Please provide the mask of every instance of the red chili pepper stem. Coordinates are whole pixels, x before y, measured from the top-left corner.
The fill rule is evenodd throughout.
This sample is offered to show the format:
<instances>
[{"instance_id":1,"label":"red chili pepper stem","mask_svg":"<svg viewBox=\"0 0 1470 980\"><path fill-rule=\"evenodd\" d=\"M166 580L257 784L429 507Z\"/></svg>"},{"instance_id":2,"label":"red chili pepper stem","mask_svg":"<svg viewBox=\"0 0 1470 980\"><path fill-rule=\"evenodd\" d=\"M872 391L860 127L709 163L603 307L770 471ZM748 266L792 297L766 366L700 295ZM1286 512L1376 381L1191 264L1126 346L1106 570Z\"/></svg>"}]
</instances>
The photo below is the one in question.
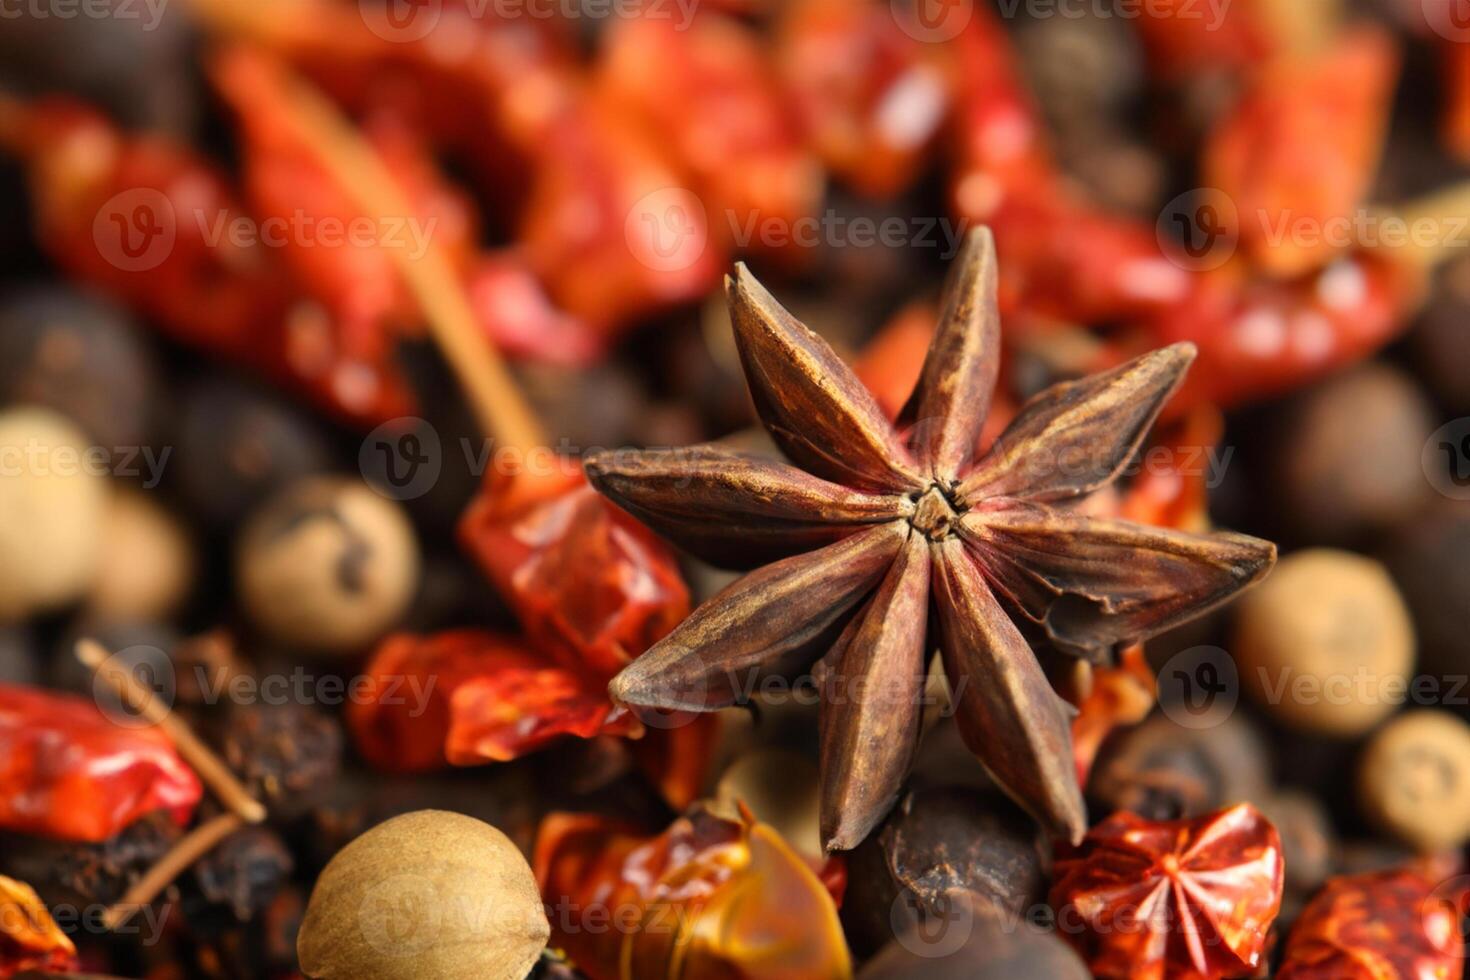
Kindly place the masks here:
<instances>
[{"instance_id":1,"label":"red chili pepper stem","mask_svg":"<svg viewBox=\"0 0 1470 980\"><path fill-rule=\"evenodd\" d=\"M251 796L227 765L174 714L120 664L109 664L110 654L99 642L84 637L76 644L76 657L99 677L105 680L132 708L167 735L183 758L192 766L221 802L243 822L254 824L266 820L267 809Z\"/></svg>"},{"instance_id":2,"label":"red chili pepper stem","mask_svg":"<svg viewBox=\"0 0 1470 980\"><path fill-rule=\"evenodd\" d=\"M124 923L136 912L156 899L176 878L230 835L245 826L245 822L235 813L227 812L214 817L192 830L173 845L169 851L126 891L124 895L103 912L103 923L109 929L115 929Z\"/></svg>"},{"instance_id":3,"label":"red chili pepper stem","mask_svg":"<svg viewBox=\"0 0 1470 980\"><path fill-rule=\"evenodd\" d=\"M391 250L395 262L425 315L430 332L460 382L483 431L493 436L501 447L529 452L545 445L541 424L525 401L501 358L477 324L462 284L432 239L417 258L404 249ZM411 214L409 205L390 171L348 119L314 86L277 65L289 112L284 118L302 142L347 191L366 214L379 216Z\"/></svg>"}]
</instances>

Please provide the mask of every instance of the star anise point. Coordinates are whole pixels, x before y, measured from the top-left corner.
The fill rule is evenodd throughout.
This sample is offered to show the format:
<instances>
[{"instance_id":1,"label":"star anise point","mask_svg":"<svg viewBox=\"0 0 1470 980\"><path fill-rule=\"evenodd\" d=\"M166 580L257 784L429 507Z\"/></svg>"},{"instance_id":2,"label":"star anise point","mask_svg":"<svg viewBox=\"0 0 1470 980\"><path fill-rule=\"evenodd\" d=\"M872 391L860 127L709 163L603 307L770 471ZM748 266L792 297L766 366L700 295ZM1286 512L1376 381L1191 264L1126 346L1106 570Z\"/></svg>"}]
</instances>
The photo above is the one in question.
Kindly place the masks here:
<instances>
[{"instance_id":1,"label":"star anise point","mask_svg":"<svg viewBox=\"0 0 1470 980\"><path fill-rule=\"evenodd\" d=\"M1030 400L985 456L974 456L1000 363L996 261L988 229L969 235L951 273L931 350L897 428L828 345L783 309L742 263L726 281L736 342L761 422L795 465L738 455L716 447L594 455L588 459L588 479L611 499L699 556L733 567L761 566L710 600L612 682L613 699L632 706L708 710L739 702L759 678L815 672L821 689L823 836L829 850L852 847L870 832L896 800L917 743L929 654L937 642L956 697L956 716L967 743L1002 787L1060 836L1078 841L1087 825L1072 759L1068 712L1040 669L1032 642L1094 659L1214 608L1262 576L1275 559L1274 546L1240 535L1197 535L1091 517L1055 506L1106 486L1121 474L1197 352L1191 343L1175 344L1098 375L1051 387Z\"/></svg>"}]
</instances>

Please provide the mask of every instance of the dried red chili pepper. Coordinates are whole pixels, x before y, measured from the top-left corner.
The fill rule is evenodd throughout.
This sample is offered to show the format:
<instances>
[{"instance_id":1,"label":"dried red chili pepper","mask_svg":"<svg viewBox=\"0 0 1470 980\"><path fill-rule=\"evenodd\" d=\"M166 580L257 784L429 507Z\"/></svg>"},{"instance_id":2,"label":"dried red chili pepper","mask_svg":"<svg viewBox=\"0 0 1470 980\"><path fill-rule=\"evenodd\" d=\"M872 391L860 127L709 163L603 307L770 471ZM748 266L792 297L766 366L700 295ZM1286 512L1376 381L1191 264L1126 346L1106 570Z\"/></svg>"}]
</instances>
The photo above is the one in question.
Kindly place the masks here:
<instances>
[{"instance_id":1,"label":"dried red chili pepper","mask_svg":"<svg viewBox=\"0 0 1470 980\"><path fill-rule=\"evenodd\" d=\"M1353 212L1369 190L1382 152L1399 66L1399 51L1387 32L1373 27L1347 31L1320 52L1276 59L1256 73L1246 93L1215 127L1204 146L1202 174L1205 185L1224 193L1234 205L1240 245L1263 273L1283 279L1298 276L1320 267L1345 248Z\"/></svg>"},{"instance_id":2,"label":"dried red chili pepper","mask_svg":"<svg viewBox=\"0 0 1470 980\"><path fill-rule=\"evenodd\" d=\"M1135 219L1107 214L1084 201L1062 179L1045 144L1044 126L1021 77L1008 37L992 15L977 8L966 27L947 46L955 68L956 103L950 193L952 208L962 221L990 224L996 239L1001 271L1000 304L1010 323L1020 328L1035 317L1090 324L1151 315L1187 294L1188 274L1162 256L1153 226Z\"/></svg>"},{"instance_id":3,"label":"dried red chili pepper","mask_svg":"<svg viewBox=\"0 0 1470 980\"><path fill-rule=\"evenodd\" d=\"M1372 353L1405 327L1425 288L1424 269L1369 251L1358 251L1302 278L1286 282L1254 278L1239 261L1193 276L1190 294L1153 321L1148 344L1190 340L1199 348L1199 369L1176 397L1176 410L1206 402L1226 408L1295 388Z\"/></svg>"},{"instance_id":4,"label":"dried red chili pepper","mask_svg":"<svg viewBox=\"0 0 1470 980\"><path fill-rule=\"evenodd\" d=\"M1138 723L1146 718L1156 702L1157 686L1155 676L1144 655L1143 645L1135 644L1124 649L1119 655L1119 663L1115 666L1093 667L1089 691L1079 704L1071 725L1074 758L1077 765L1079 784L1085 787L1094 761L1104 740L1117 728Z\"/></svg>"},{"instance_id":5,"label":"dried red chili pepper","mask_svg":"<svg viewBox=\"0 0 1470 980\"><path fill-rule=\"evenodd\" d=\"M645 10L641 15L618 19L603 36L596 82L618 108L625 108L672 147L710 213L715 239L756 249L782 249L790 240L771 241L761 232L764 227L792 228L799 219L814 212L821 200L823 177L819 165L805 147L757 35L733 18L699 11L687 25L660 9Z\"/></svg>"},{"instance_id":6,"label":"dried red chili pepper","mask_svg":"<svg viewBox=\"0 0 1470 980\"><path fill-rule=\"evenodd\" d=\"M976 223L991 223L998 239L1003 238L997 215L1013 195L1041 199L1058 192L1059 174L1046 144L1045 127L1023 79L1009 39L992 11L975 4L965 27L945 46L953 75L955 107L952 122L952 195L960 215ZM1014 261L998 241L1003 266Z\"/></svg>"},{"instance_id":7,"label":"dried red chili pepper","mask_svg":"<svg viewBox=\"0 0 1470 980\"><path fill-rule=\"evenodd\" d=\"M1197 0L1151 0L1139 8L1135 23L1155 73L1166 78L1196 77L1203 71L1237 71L1264 60L1272 49L1271 39L1253 4L1228 2L1202 3Z\"/></svg>"},{"instance_id":8,"label":"dried red chili pepper","mask_svg":"<svg viewBox=\"0 0 1470 980\"><path fill-rule=\"evenodd\" d=\"M346 711L346 721L361 754L380 768L407 772L514 759L566 734L587 738L601 733L625 733L638 727L635 720L614 721L604 685L560 666L522 640L475 629L461 629L424 636L400 634L387 638L364 669L367 684L362 697L353 699Z\"/></svg>"},{"instance_id":9,"label":"dried red chili pepper","mask_svg":"<svg viewBox=\"0 0 1470 980\"><path fill-rule=\"evenodd\" d=\"M484 325L497 349L511 356L522 356L545 362L573 366L583 366L601 359L605 349L603 341L580 320L555 307L521 254L513 251L482 254L468 271L466 283L467 297L478 321Z\"/></svg>"},{"instance_id":10,"label":"dried red chili pepper","mask_svg":"<svg viewBox=\"0 0 1470 980\"><path fill-rule=\"evenodd\" d=\"M905 32L888 7L860 0L798 0L783 6L776 31L775 54L777 65L810 142L825 166L843 181L865 195L884 198L900 193L916 179L928 149L939 135L951 103L948 81L935 47Z\"/></svg>"},{"instance_id":11,"label":"dried red chili pepper","mask_svg":"<svg viewBox=\"0 0 1470 980\"><path fill-rule=\"evenodd\" d=\"M393 333L412 326L417 312L388 249L417 247L412 236L430 234L454 264L466 265L477 231L467 198L445 184L412 132L394 116L380 112L363 131L396 179L414 213L396 216L395 228L366 215L350 193L318 161L289 124L289 95L274 61L256 51L236 45L217 54L208 65L214 86L234 113L243 143L244 182L253 215L267 228L272 222L289 231L279 237L279 253L301 288L325 306L348 339L371 351L377 361L387 358Z\"/></svg>"},{"instance_id":12,"label":"dried red chili pepper","mask_svg":"<svg viewBox=\"0 0 1470 980\"><path fill-rule=\"evenodd\" d=\"M548 473L532 476L493 472L460 521L459 539L514 611L534 644L552 655L561 666L605 681L679 623L689 612L689 595L670 549L640 524L593 491L574 462L564 466L547 453Z\"/></svg>"},{"instance_id":13,"label":"dried red chili pepper","mask_svg":"<svg viewBox=\"0 0 1470 980\"><path fill-rule=\"evenodd\" d=\"M1262 959L1269 929L1279 910L1283 885L1281 842L1275 829L1252 805L1243 803L1195 820L1153 822L1122 811L1091 829L1078 849L1063 847L1055 867L1056 879L1049 896L1062 934L1080 951L1098 977L1138 980L1208 980L1251 975Z\"/></svg>"},{"instance_id":14,"label":"dried red chili pepper","mask_svg":"<svg viewBox=\"0 0 1470 980\"><path fill-rule=\"evenodd\" d=\"M236 241L232 231L248 219L219 171L188 149L163 137L125 135L87 107L65 100L45 100L25 109L14 140L27 162L41 242L53 259L75 278L110 293L143 312L175 338L285 383L341 416L370 424L412 412L412 397L389 365L340 349L337 324L294 303L296 293L276 258L257 242Z\"/></svg>"},{"instance_id":15,"label":"dried red chili pepper","mask_svg":"<svg viewBox=\"0 0 1470 980\"><path fill-rule=\"evenodd\" d=\"M155 810L165 810L181 826L187 822L202 794L202 784L162 732L152 727L128 728L111 720L91 700L14 685L0 686L0 827L13 831L79 841L106 841L133 821Z\"/></svg>"},{"instance_id":16,"label":"dried red chili pepper","mask_svg":"<svg viewBox=\"0 0 1470 980\"><path fill-rule=\"evenodd\" d=\"M775 980L816 980L851 977L852 967L833 899L818 874L771 828L745 813L737 822L698 808L652 839L594 815L552 814L542 822L532 862L552 924L553 945L562 947L592 980L645 980L682 977L760 977Z\"/></svg>"},{"instance_id":17,"label":"dried red chili pepper","mask_svg":"<svg viewBox=\"0 0 1470 980\"><path fill-rule=\"evenodd\" d=\"M1470 161L1470 40L1448 41L1441 45L1443 88L1446 100L1443 110L1442 129L1443 141L1449 151L1462 161Z\"/></svg>"},{"instance_id":18,"label":"dried red chili pepper","mask_svg":"<svg viewBox=\"0 0 1470 980\"><path fill-rule=\"evenodd\" d=\"M602 335L613 336L627 328L640 317L703 297L718 280L725 263L722 244L710 228L710 215L662 146L605 96L587 92L548 126L529 192L517 224L517 236L531 265L560 307Z\"/></svg>"},{"instance_id":19,"label":"dried red chili pepper","mask_svg":"<svg viewBox=\"0 0 1470 980\"><path fill-rule=\"evenodd\" d=\"M1411 978L1458 980L1464 975L1458 911L1455 902L1416 870L1403 869L1332 878L1302 912L1288 939L1277 980L1395 980Z\"/></svg>"},{"instance_id":20,"label":"dried red chili pepper","mask_svg":"<svg viewBox=\"0 0 1470 980\"><path fill-rule=\"evenodd\" d=\"M71 940L58 926L33 888L26 883L0 875L0 978L32 970L61 973L69 973L80 968L76 948Z\"/></svg>"},{"instance_id":21,"label":"dried red chili pepper","mask_svg":"<svg viewBox=\"0 0 1470 980\"><path fill-rule=\"evenodd\" d=\"M1153 317L1190 297L1192 274L1169 260L1161 251L1154 226L1133 218L1109 214L1083 201L1061 184L1029 193L1009 195L991 218L1001 264L1001 308L1021 328L1038 319L1089 325ZM968 201L962 183L956 189L958 213L974 221L976 205Z\"/></svg>"},{"instance_id":22,"label":"dried red chili pepper","mask_svg":"<svg viewBox=\"0 0 1470 980\"><path fill-rule=\"evenodd\" d=\"M1224 434L1224 420L1221 412L1213 405L1204 402L1186 410L1181 414L1166 407L1164 422L1157 427L1148 448L1143 451L1141 470L1120 499L1119 517L1141 523L1197 531L1209 527L1208 496L1211 457L1207 455L1218 446Z\"/></svg>"}]
</instances>

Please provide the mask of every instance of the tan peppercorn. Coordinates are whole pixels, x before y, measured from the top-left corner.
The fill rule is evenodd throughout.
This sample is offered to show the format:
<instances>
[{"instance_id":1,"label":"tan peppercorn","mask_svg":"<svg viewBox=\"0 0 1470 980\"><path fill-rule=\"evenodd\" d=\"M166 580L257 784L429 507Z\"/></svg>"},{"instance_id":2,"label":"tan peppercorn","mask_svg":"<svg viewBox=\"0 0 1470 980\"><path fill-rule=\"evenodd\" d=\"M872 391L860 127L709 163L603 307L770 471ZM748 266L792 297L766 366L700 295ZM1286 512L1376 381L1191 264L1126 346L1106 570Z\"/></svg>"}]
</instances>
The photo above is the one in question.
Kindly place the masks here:
<instances>
[{"instance_id":1,"label":"tan peppercorn","mask_svg":"<svg viewBox=\"0 0 1470 980\"><path fill-rule=\"evenodd\" d=\"M532 871L516 846L497 828L465 815L425 809L394 818L355 838L328 863L314 887L296 942L302 973L314 980L524 980L549 938L550 928Z\"/></svg>"},{"instance_id":2,"label":"tan peppercorn","mask_svg":"<svg viewBox=\"0 0 1470 980\"><path fill-rule=\"evenodd\" d=\"M255 623L273 639L295 647L329 653L353 653L372 643L401 618L417 589L420 564L417 541L411 524L399 505L375 493L358 480L324 477L297 482L266 503L250 520L240 540L235 562L240 599Z\"/></svg>"},{"instance_id":3,"label":"tan peppercorn","mask_svg":"<svg viewBox=\"0 0 1470 980\"><path fill-rule=\"evenodd\" d=\"M194 559L190 537L177 519L146 493L129 490L114 491L100 529L98 569L88 597L88 609L99 616L132 621L165 621L177 611L194 583Z\"/></svg>"},{"instance_id":4,"label":"tan peppercorn","mask_svg":"<svg viewBox=\"0 0 1470 980\"><path fill-rule=\"evenodd\" d=\"M15 621L64 606L82 597L97 570L99 533L107 503L108 483L102 469L107 463L100 450L91 451L86 437L70 421L48 409L25 407L0 411L0 622Z\"/></svg>"},{"instance_id":5,"label":"tan peppercorn","mask_svg":"<svg viewBox=\"0 0 1470 980\"><path fill-rule=\"evenodd\" d=\"M1445 711L1418 708L1394 719L1375 735L1363 756L1358 775L1358 790L1365 813L1378 826L1422 852L1431 853L1461 847L1470 837L1470 725Z\"/></svg>"},{"instance_id":6,"label":"tan peppercorn","mask_svg":"<svg viewBox=\"0 0 1470 980\"><path fill-rule=\"evenodd\" d=\"M1238 604L1234 650L1243 685L1272 715L1293 726L1329 735L1350 736L1368 731L1405 700L1414 663L1415 642L1412 624L1403 600L1381 564L1348 552L1316 548L1287 556L1261 586L1244 596Z\"/></svg>"}]
</instances>

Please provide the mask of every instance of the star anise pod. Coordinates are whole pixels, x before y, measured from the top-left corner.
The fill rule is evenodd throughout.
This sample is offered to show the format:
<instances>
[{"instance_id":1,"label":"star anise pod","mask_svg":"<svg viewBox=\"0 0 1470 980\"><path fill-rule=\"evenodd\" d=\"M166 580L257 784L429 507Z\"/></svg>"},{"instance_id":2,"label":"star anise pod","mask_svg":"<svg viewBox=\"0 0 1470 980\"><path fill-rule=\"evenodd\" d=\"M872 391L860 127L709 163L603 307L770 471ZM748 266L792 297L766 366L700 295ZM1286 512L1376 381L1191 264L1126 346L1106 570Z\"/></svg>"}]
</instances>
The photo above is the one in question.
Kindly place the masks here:
<instances>
[{"instance_id":1,"label":"star anise pod","mask_svg":"<svg viewBox=\"0 0 1470 980\"><path fill-rule=\"evenodd\" d=\"M1276 553L1268 542L1231 534L1195 535L1081 515L1064 505L1116 479L1195 355L1189 344L1158 350L1106 373L1053 387L1035 395L982 459L974 455L997 375L1000 352L994 248L989 231L972 232L950 275L938 328L916 388L895 426L829 345L785 311L742 265L726 283L734 332L755 405L768 432L799 468L712 447L595 453L584 462L593 485L633 514L701 558L740 569L771 562L731 584L620 673L609 687L614 700L640 709L713 710L742 701L770 674L797 677L821 656L822 832L828 849L851 849L893 805L917 744L928 653L938 643L966 742L1000 784L1049 828L1075 842L1087 827L1070 744L1067 706L1052 689L1025 634L1073 654L1104 661L1115 647L1181 623L1227 600L1267 571Z\"/></svg>"},{"instance_id":2,"label":"star anise pod","mask_svg":"<svg viewBox=\"0 0 1470 980\"><path fill-rule=\"evenodd\" d=\"M1285 872L1279 833L1251 804L1243 803L1195 820L1150 821L1125 811L1115 814L1088 832L1080 849L1057 859L1051 899L1060 932L1079 950L1097 977L1132 980L1212 980L1253 975L1262 960L1270 927L1279 912Z\"/></svg>"}]
</instances>

